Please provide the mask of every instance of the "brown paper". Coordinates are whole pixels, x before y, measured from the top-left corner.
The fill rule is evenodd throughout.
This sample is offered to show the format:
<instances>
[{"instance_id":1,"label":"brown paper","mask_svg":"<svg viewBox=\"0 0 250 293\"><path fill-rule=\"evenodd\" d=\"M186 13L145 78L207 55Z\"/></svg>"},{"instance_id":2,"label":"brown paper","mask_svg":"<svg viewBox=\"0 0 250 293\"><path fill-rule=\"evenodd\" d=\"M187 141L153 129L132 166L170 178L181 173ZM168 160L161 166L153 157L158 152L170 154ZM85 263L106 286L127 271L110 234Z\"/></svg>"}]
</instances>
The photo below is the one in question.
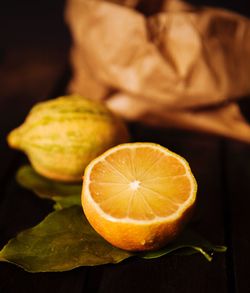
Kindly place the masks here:
<instances>
[{"instance_id":1,"label":"brown paper","mask_svg":"<svg viewBox=\"0 0 250 293\"><path fill-rule=\"evenodd\" d=\"M71 30L73 39L72 58L73 75L68 91L80 93L89 98L102 100L114 111L126 118L165 126L185 128L210 132L250 142L250 127L242 116L235 100L250 93L250 83L247 79L250 75L250 21L240 15L220 9L208 8L196 8L178 1L163 1L157 11L147 17L136 9L139 4L140 10L144 1L124 1L68 0L66 11L66 18ZM147 9L152 6L153 1L149 1Z\"/></svg>"}]
</instances>

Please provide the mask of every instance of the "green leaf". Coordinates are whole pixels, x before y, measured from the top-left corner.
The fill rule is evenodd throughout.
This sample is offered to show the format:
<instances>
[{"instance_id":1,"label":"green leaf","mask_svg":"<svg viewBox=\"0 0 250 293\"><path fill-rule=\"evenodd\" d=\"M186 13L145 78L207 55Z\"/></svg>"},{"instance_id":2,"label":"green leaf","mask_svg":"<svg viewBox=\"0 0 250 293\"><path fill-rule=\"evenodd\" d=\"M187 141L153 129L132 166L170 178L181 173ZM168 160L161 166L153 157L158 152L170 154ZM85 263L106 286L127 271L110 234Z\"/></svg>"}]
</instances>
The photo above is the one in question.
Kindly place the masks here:
<instances>
[{"instance_id":1,"label":"green leaf","mask_svg":"<svg viewBox=\"0 0 250 293\"><path fill-rule=\"evenodd\" d=\"M25 188L31 190L35 193L40 197L50 199L56 202L54 208L58 210L63 208L68 207L75 205L81 205L81 193L82 185L78 183L65 183L51 180L39 175L30 165L26 165L19 168L16 178L19 184Z\"/></svg>"},{"instance_id":2,"label":"green leaf","mask_svg":"<svg viewBox=\"0 0 250 293\"><path fill-rule=\"evenodd\" d=\"M213 253L226 251L226 247L213 245L195 233L189 230L184 231L175 241L169 244L161 250L143 253L132 253L114 247L97 234L87 221L80 206L74 206L65 209L53 212L44 219L40 224L17 235L17 237L12 239L8 243L0 252L0 261L6 261L17 265L30 272L41 272L64 271L72 269L81 266L92 266L110 263L117 263L131 256L137 256L146 259L157 258L167 254L189 255L195 253L200 253L205 256L207 260L211 261Z\"/></svg>"},{"instance_id":3,"label":"green leaf","mask_svg":"<svg viewBox=\"0 0 250 293\"><path fill-rule=\"evenodd\" d=\"M56 201L55 202L54 206L53 206L55 210L58 210L69 207L76 205L82 206L81 205L81 196L79 195L71 195L67 196L56 196L52 197L52 200Z\"/></svg>"},{"instance_id":4,"label":"green leaf","mask_svg":"<svg viewBox=\"0 0 250 293\"><path fill-rule=\"evenodd\" d=\"M6 246L0 252L0 260L16 264L25 270L31 272L41 272L66 271L81 266L92 266L110 263L117 263L131 256L132 253L121 250L112 246L96 233L84 217L82 209L78 206L74 206L69 208L53 212L44 219L40 224L17 235L17 237L10 240Z\"/></svg>"},{"instance_id":5,"label":"green leaf","mask_svg":"<svg viewBox=\"0 0 250 293\"><path fill-rule=\"evenodd\" d=\"M196 253L201 253L207 260L211 261L214 253L226 251L226 247L213 245L192 231L188 230L184 230L180 236L161 250L141 253L132 253L113 247L94 231L84 216L80 204L81 184L69 184L53 181L43 177L36 173L31 166L22 166L17 173L17 180L23 186L33 191L41 197L51 199L56 202L55 207L56 211L47 216L40 224L19 234L9 242L0 252L0 261L6 261L17 265L30 272L41 272L64 271L72 269L81 266L91 266L109 263L117 263L131 256L137 256L146 259L157 258L168 254L189 255Z\"/></svg>"},{"instance_id":6,"label":"green leaf","mask_svg":"<svg viewBox=\"0 0 250 293\"><path fill-rule=\"evenodd\" d=\"M223 246L214 245L200 236L196 233L192 231L187 229L182 232L179 237L172 242L168 244L165 248L155 251L145 253L141 254L141 257L148 259L156 258L167 254L190 255L196 253L200 253L209 261L211 261L214 253L217 252L225 252L227 248Z\"/></svg>"}]
</instances>

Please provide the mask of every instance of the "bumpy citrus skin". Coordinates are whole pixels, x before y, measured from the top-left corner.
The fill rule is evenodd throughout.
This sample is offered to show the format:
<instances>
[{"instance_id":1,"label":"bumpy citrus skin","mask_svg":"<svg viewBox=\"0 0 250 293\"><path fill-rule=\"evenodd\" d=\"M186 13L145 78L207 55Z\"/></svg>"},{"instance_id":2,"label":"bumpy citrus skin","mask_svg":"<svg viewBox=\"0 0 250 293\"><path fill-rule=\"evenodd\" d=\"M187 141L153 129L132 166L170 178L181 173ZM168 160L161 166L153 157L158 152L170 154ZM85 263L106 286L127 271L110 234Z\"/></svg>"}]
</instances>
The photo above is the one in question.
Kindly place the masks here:
<instances>
[{"instance_id":1,"label":"bumpy citrus skin","mask_svg":"<svg viewBox=\"0 0 250 293\"><path fill-rule=\"evenodd\" d=\"M195 179L186 160L174 153L174 155L184 161L193 186L192 197L187 206L172 217L168 219L164 219L161 221L153 221L150 223L145 224L145 222L135 221L126 222L121 219L117 219L107 216L107 214L102 213L97 209L90 196L86 196L89 192L88 181L93 165L97 160L101 159L106 155L104 153L89 164L85 170L85 174L83 179L82 198L82 205L84 213L93 228L105 239L113 245L119 248L130 251L146 251L160 249L175 238L181 231L190 218L194 209L197 190L197 184ZM154 145L153 143L137 143L135 144ZM134 144L124 144L124 146ZM120 146L118 146L113 148L114 149ZM106 152L107 153L113 149Z\"/></svg>"},{"instance_id":2,"label":"bumpy citrus skin","mask_svg":"<svg viewBox=\"0 0 250 293\"><path fill-rule=\"evenodd\" d=\"M80 181L86 166L91 160L109 148L117 144L128 141L129 137L125 124L99 103L89 100L77 95L65 96L37 104L32 108L25 121L21 126L13 130L7 137L8 142L11 147L24 151L28 157L35 170L42 175L55 180L68 181Z\"/></svg>"}]
</instances>

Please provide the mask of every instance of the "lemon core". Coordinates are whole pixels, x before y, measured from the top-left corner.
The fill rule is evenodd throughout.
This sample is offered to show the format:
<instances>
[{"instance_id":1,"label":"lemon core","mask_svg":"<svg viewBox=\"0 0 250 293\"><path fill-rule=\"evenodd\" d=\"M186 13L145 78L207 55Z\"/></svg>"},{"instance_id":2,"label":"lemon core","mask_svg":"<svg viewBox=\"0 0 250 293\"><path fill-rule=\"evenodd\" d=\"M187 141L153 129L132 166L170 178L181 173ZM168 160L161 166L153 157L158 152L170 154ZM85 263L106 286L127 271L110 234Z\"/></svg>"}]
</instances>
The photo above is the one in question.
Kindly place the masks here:
<instances>
[{"instance_id":1,"label":"lemon core","mask_svg":"<svg viewBox=\"0 0 250 293\"><path fill-rule=\"evenodd\" d=\"M140 186L140 181L136 180L135 180L133 181L129 184L129 185L131 189L135 191L136 189L137 191Z\"/></svg>"}]
</instances>

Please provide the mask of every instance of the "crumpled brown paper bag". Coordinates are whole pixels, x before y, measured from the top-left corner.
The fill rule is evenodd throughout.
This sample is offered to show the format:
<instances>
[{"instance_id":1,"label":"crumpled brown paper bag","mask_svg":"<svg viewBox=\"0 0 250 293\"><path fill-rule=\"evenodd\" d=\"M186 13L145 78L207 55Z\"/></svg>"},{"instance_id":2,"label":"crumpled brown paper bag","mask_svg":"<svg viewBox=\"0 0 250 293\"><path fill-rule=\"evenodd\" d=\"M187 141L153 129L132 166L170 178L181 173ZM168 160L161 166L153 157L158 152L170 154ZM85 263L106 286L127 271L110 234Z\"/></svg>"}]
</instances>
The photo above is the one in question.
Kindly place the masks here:
<instances>
[{"instance_id":1,"label":"crumpled brown paper bag","mask_svg":"<svg viewBox=\"0 0 250 293\"><path fill-rule=\"evenodd\" d=\"M250 127L242 115L236 101L238 97L247 96L250 92L250 20L237 14L223 10L205 7L196 8L176 0L162 1L160 7L156 7L151 0L146 3L154 9L153 14L146 16L135 8L144 6L141 0L128 0L105 1L89 0L68 0L66 10L66 19L70 27L73 39L73 47L71 51L73 74L69 87L69 92L76 92L93 99L104 101L110 109L130 120L137 120L163 126L176 127L210 132L241 140L250 143Z\"/></svg>"}]
</instances>

